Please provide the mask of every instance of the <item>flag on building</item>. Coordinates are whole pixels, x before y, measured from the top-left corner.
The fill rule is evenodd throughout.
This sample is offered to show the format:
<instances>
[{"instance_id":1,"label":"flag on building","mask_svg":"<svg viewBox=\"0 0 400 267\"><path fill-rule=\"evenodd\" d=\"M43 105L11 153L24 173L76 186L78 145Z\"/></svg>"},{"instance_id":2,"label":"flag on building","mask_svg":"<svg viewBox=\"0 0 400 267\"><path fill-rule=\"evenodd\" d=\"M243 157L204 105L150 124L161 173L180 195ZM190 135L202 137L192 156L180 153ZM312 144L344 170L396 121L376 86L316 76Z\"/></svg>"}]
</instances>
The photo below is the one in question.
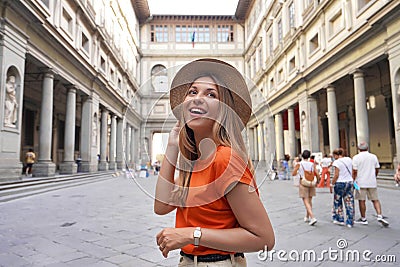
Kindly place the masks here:
<instances>
[{"instance_id":1,"label":"flag on building","mask_svg":"<svg viewBox=\"0 0 400 267\"><path fill-rule=\"evenodd\" d=\"M193 31L191 38L192 43L192 47L194 48L195 42L195 31Z\"/></svg>"}]
</instances>

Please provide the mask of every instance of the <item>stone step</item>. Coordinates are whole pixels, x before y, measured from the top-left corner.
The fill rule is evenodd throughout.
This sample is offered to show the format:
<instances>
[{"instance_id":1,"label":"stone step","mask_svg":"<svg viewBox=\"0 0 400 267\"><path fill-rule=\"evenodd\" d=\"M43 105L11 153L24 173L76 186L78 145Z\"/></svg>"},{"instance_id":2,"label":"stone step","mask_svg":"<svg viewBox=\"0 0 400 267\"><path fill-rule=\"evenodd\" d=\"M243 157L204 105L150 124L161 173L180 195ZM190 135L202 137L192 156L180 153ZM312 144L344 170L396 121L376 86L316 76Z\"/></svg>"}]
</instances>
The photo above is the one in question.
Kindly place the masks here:
<instances>
[{"instance_id":1,"label":"stone step","mask_svg":"<svg viewBox=\"0 0 400 267\"><path fill-rule=\"evenodd\" d=\"M23 180L0 184L0 202L4 202L16 199L30 196L60 189L75 186L91 183L102 181L106 180L111 179L122 174L122 172L103 172L99 173L84 174L72 175L60 176L41 178L24 178Z\"/></svg>"}]
</instances>

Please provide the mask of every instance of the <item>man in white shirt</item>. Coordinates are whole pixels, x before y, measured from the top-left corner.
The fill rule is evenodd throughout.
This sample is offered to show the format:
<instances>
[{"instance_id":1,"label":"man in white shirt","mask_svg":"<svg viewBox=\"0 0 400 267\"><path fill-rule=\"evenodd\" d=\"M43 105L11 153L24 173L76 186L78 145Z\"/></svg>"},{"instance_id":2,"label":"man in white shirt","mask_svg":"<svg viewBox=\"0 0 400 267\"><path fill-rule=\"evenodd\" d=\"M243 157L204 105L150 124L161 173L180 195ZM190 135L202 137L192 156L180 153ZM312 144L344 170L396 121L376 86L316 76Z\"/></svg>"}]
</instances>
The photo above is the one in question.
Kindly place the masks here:
<instances>
[{"instance_id":1,"label":"man in white shirt","mask_svg":"<svg viewBox=\"0 0 400 267\"><path fill-rule=\"evenodd\" d=\"M390 224L383 218L381 210L381 206L380 202L378 198L377 187L377 183L376 178L378 174L380 166L376 155L368 152L368 144L365 142L360 142L358 146L360 153L353 157L353 169L352 174L353 178L356 182L360 188L360 190L356 190L355 199L359 200L359 206L361 218L354 222L357 223L367 225L368 223L365 215L366 213L366 197L371 200L377 213L378 217L378 221L385 227Z\"/></svg>"}]
</instances>

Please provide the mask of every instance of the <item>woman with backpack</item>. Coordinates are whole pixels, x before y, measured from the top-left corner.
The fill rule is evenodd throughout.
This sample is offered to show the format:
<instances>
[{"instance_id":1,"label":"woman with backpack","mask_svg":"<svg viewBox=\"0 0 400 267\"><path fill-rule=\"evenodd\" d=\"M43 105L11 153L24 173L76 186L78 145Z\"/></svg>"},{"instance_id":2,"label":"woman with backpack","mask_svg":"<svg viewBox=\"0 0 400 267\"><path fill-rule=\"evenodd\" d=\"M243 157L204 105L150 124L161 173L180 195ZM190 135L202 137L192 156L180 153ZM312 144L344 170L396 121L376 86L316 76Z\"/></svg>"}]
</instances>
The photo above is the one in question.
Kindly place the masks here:
<instances>
[{"instance_id":1,"label":"woman with backpack","mask_svg":"<svg viewBox=\"0 0 400 267\"><path fill-rule=\"evenodd\" d=\"M317 182L320 178L318 172L316 172L315 163L309 161L311 154L310 150L304 150L302 154L303 160L297 165L295 167L292 173L293 176L299 174L300 178L299 189L299 195L302 199L306 210L306 215L304 218L304 222L308 222L310 226L316 225L317 220L314 216L312 209L312 197L316 196L316 191L315 186ZM307 176L311 174L313 181L309 181L306 176L307 173ZM313 180L315 175L318 179Z\"/></svg>"}]
</instances>

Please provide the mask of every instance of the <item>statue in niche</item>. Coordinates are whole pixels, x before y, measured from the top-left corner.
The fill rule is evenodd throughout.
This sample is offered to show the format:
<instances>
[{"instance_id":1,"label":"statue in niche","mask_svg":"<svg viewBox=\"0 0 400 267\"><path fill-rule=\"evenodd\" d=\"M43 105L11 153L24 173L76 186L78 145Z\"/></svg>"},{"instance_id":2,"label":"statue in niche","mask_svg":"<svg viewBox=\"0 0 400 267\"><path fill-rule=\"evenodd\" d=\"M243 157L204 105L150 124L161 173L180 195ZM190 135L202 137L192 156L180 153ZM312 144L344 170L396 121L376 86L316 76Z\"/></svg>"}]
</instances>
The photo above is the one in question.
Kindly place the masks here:
<instances>
[{"instance_id":1,"label":"statue in niche","mask_svg":"<svg viewBox=\"0 0 400 267\"><path fill-rule=\"evenodd\" d=\"M301 115L301 126L303 142L307 142L308 141L307 128L307 120L305 112L303 111Z\"/></svg>"},{"instance_id":2,"label":"statue in niche","mask_svg":"<svg viewBox=\"0 0 400 267\"><path fill-rule=\"evenodd\" d=\"M16 96L16 77L13 75L9 75L6 80L6 88L5 101L4 120L4 124L7 128L8 127L16 128L17 119L18 115L18 102Z\"/></svg>"}]
</instances>

